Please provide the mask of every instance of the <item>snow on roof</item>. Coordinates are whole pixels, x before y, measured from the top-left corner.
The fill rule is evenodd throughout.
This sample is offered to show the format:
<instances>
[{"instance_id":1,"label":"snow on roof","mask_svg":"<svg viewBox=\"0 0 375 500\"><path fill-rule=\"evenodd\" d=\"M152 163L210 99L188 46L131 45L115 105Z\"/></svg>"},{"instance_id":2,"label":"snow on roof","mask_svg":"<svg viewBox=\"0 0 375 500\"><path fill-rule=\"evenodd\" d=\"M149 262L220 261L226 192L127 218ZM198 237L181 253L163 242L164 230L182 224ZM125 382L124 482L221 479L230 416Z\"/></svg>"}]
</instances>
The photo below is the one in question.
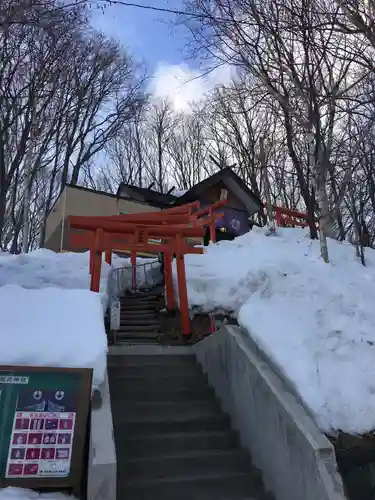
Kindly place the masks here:
<instances>
[{"instance_id":1,"label":"snow on roof","mask_svg":"<svg viewBox=\"0 0 375 500\"><path fill-rule=\"evenodd\" d=\"M225 310L232 311L257 344L268 354L294 386L304 402L312 411L318 424L323 431L340 430L351 433L364 433L375 429L375 393L374 389L375 371L375 309L373 303L375 292L375 251L366 249L367 267L363 267L355 257L354 248L349 244L329 240L331 264L325 264L320 257L319 242L310 240L305 229L278 229L278 235L266 237L263 229L255 228L251 232L231 242L225 241L209 246L204 255L185 255L189 302L191 307L195 306L204 311Z\"/></svg>"},{"instance_id":2,"label":"snow on roof","mask_svg":"<svg viewBox=\"0 0 375 500\"><path fill-rule=\"evenodd\" d=\"M188 192L188 190L179 190L175 189L177 190L173 190L171 194L176 197L178 198L183 196L184 194Z\"/></svg>"}]
</instances>

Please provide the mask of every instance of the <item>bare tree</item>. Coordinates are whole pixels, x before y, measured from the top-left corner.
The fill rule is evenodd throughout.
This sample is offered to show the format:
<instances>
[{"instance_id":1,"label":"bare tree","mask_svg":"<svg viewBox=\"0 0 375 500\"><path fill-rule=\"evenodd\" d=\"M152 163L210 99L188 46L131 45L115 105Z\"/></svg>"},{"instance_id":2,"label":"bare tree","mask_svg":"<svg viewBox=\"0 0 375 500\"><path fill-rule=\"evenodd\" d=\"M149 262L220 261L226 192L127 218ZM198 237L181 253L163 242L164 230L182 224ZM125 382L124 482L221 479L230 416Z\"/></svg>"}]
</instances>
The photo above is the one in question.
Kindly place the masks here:
<instances>
[{"instance_id":1,"label":"bare tree","mask_svg":"<svg viewBox=\"0 0 375 500\"><path fill-rule=\"evenodd\" d=\"M302 4L294 0L287 0L281 4L272 1L238 0L235 4L229 0L192 0L187 2L189 9L202 15L202 22L192 21L190 25L195 37L204 49L227 63L235 64L258 81L264 92L267 100L272 99L271 109L282 115L287 149L309 217L311 237L316 237L315 214L319 214L320 226L319 233L323 260L328 261L326 236L331 234L332 218L336 217L351 177L350 168L343 177L334 207L327 191L329 168L335 165L332 159L335 129L339 125L345 101L351 97L352 91L362 79L362 75L357 76L356 58L364 46L350 43L347 36L336 31L339 9L329 0L303 0Z\"/></svg>"},{"instance_id":2,"label":"bare tree","mask_svg":"<svg viewBox=\"0 0 375 500\"><path fill-rule=\"evenodd\" d=\"M168 187L168 180L166 174L168 170L168 146L174 126L174 116L172 107L169 101L165 99L151 104L150 108L147 112L147 128L145 131L145 148L146 170L151 181L155 183L157 188L160 192L164 192Z\"/></svg>"},{"instance_id":3,"label":"bare tree","mask_svg":"<svg viewBox=\"0 0 375 500\"><path fill-rule=\"evenodd\" d=\"M94 158L128 121L135 117L144 100L143 77L130 57L120 46L93 32L88 33L85 12L78 16L77 9L60 9L58 4L46 0L43 4L45 11L51 10L51 16L37 23L11 23L0 34L2 44L0 50L0 246L19 252L23 225L22 206L27 206L25 223L30 226L30 231L24 231L26 237L25 246L35 245L38 239L43 243L45 235L44 225L50 209L58 193L67 182L77 183L81 172L91 166Z\"/></svg>"},{"instance_id":4,"label":"bare tree","mask_svg":"<svg viewBox=\"0 0 375 500\"><path fill-rule=\"evenodd\" d=\"M185 190L189 189L194 185L200 182L204 173L203 166L208 162L208 155L205 119L203 110L197 109L189 114L181 114L176 117L175 125L168 142L167 147L170 160L169 165L169 175L178 188Z\"/></svg>"}]
</instances>

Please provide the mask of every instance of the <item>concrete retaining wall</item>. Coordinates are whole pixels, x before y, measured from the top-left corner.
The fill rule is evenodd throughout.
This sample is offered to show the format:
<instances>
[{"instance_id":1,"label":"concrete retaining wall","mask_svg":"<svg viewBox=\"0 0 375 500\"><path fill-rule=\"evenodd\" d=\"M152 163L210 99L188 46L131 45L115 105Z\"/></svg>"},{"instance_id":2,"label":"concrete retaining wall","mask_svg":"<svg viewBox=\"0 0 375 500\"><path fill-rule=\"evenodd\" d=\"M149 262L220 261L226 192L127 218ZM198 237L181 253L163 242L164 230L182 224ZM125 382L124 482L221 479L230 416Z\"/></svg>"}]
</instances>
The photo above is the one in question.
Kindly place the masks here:
<instances>
[{"instance_id":1,"label":"concrete retaining wall","mask_svg":"<svg viewBox=\"0 0 375 500\"><path fill-rule=\"evenodd\" d=\"M108 379L107 375L105 379L100 387L101 401L100 407L92 409L91 418L90 446L88 470L87 495L87 500L116 500L116 484L117 466L115 446Z\"/></svg>"},{"instance_id":2,"label":"concrete retaining wall","mask_svg":"<svg viewBox=\"0 0 375 500\"><path fill-rule=\"evenodd\" d=\"M201 341L194 347L197 357L222 403L223 409L231 415L234 428L239 432L242 444L251 453L254 464L262 471L266 488L273 492L277 500L346 500L341 479L338 471L333 446L320 431L290 389L278 375L265 355L260 355L249 340L247 335L238 327L224 326L221 330Z\"/></svg>"}]
</instances>

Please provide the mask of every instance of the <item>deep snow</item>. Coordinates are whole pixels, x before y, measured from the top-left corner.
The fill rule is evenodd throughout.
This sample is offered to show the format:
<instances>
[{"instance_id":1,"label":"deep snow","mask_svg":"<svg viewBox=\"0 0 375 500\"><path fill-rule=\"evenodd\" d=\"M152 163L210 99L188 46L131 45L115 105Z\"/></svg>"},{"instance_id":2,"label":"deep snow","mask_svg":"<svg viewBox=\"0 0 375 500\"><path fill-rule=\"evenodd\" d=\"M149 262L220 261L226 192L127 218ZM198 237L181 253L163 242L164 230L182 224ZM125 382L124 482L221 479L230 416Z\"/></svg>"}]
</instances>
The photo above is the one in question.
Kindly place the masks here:
<instances>
[{"instance_id":1,"label":"deep snow","mask_svg":"<svg viewBox=\"0 0 375 500\"><path fill-rule=\"evenodd\" d=\"M81 253L57 253L44 249L40 249L26 254L13 255L7 254L0 259L0 287L6 285L18 285L27 289L38 289L50 287L65 289L82 289L89 290L90 284L90 277L88 272L89 260L89 252ZM104 307L107 300L107 278L110 270L110 266L103 262L101 273L101 282L100 293Z\"/></svg>"},{"instance_id":2,"label":"deep snow","mask_svg":"<svg viewBox=\"0 0 375 500\"><path fill-rule=\"evenodd\" d=\"M66 367L86 367L93 368L93 384L96 388L104 379L106 365L107 339L103 322L103 314L100 296L87 290L74 289L46 288L32 290L12 285L0 287L0 314L2 326L0 334L0 365L24 365Z\"/></svg>"},{"instance_id":3,"label":"deep snow","mask_svg":"<svg viewBox=\"0 0 375 500\"><path fill-rule=\"evenodd\" d=\"M39 493L34 491L28 490L21 488L7 487L9 488L0 489L0 500L74 500L74 497L65 495L60 493Z\"/></svg>"},{"instance_id":4,"label":"deep snow","mask_svg":"<svg viewBox=\"0 0 375 500\"><path fill-rule=\"evenodd\" d=\"M318 424L323 431L340 430L353 433L364 433L375 429L375 309L373 303L375 292L375 251L366 250L367 267L363 267L355 257L354 248L349 244L329 240L330 264L325 264L320 257L319 243L308 238L307 231L300 229L278 229L276 236L266 236L263 229L256 229L232 242L225 241L209 246L204 255L186 255L186 270L190 306L207 312L224 309L233 313L255 341L274 361L296 389L315 417ZM176 268L173 275L176 282Z\"/></svg>"},{"instance_id":5,"label":"deep snow","mask_svg":"<svg viewBox=\"0 0 375 500\"><path fill-rule=\"evenodd\" d=\"M38 250L27 254L3 256L0 260L0 316L1 320L0 339L0 365L23 365L69 367L84 367L93 368L93 386L97 387L104 379L106 364L107 342L103 319L103 312L107 299L107 279L110 266L104 263L102 269L100 295L89 291L89 254L57 254L48 250Z\"/></svg>"},{"instance_id":6,"label":"deep snow","mask_svg":"<svg viewBox=\"0 0 375 500\"><path fill-rule=\"evenodd\" d=\"M0 316L1 320L0 339L0 365L22 365L93 368L93 386L97 387L103 381L106 367L107 341L103 318L108 300L108 278L111 267L103 261L99 294L89 291L90 280L89 271L89 253L57 253L42 249L27 254L13 255L3 253L0 262ZM113 256L113 269L130 265L130 259L123 259ZM147 273L140 272L138 280L147 279ZM144 263L154 259L141 259L136 263ZM127 271L126 276L132 274Z\"/></svg>"}]
</instances>

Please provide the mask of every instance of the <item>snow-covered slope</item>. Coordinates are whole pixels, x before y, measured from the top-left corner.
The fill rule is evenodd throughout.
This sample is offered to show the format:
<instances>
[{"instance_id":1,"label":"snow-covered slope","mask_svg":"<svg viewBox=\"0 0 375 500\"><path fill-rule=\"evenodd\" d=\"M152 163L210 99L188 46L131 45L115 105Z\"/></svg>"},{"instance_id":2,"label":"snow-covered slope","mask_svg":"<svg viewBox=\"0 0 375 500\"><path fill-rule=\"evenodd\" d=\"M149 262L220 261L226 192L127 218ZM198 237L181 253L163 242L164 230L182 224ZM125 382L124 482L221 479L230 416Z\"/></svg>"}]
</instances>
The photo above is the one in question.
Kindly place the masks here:
<instances>
[{"instance_id":1,"label":"snow-covered slope","mask_svg":"<svg viewBox=\"0 0 375 500\"><path fill-rule=\"evenodd\" d=\"M208 247L205 255L187 255L186 263L190 306L207 311L224 309L232 312L253 338L271 357L294 385L302 398L312 411L318 424L324 431L339 430L355 433L364 433L375 428L375 251L366 251L367 267L363 267L356 259L353 247L349 244L329 240L331 264L325 264L320 257L319 242L309 240L306 230L279 228L277 236L266 237L263 230L256 229L232 242L222 242Z\"/></svg>"},{"instance_id":2,"label":"snow-covered slope","mask_svg":"<svg viewBox=\"0 0 375 500\"><path fill-rule=\"evenodd\" d=\"M101 294L89 292L89 254L59 254L46 250L38 250L34 252L15 256L3 254L0 260L0 364L33 365L71 367L89 367L94 369L93 386L99 385L104 377L106 364L107 340L103 320L103 306L106 302L107 280L110 267L104 263L101 278Z\"/></svg>"},{"instance_id":3,"label":"snow-covered slope","mask_svg":"<svg viewBox=\"0 0 375 500\"><path fill-rule=\"evenodd\" d=\"M12 487L7 487L9 488L0 489L0 500L75 500L73 496L69 496L61 493L40 493L35 491Z\"/></svg>"},{"instance_id":4,"label":"snow-covered slope","mask_svg":"<svg viewBox=\"0 0 375 500\"><path fill-rule=\"evenodd\" d=\"M93 383L96 387L103 381L106 367L107 339L104 327L103 316L107 302L108 278L111 267L103 261L99 294L90 292L89 253L64 253L60 254L41 249L27 254L13 255L2 253L0 260L0 365L34 365L65 367L93 367ZM130 259L120 259L114 255L113 268L130 266ZM139 279L148 277L141 275Z\"/></svg>"},{"instance_id":5,"label":"snow-covered slope","mask_svg":"<svg viewBox=\"0 0 375 500\"><path fill-rule=\"evenodd\" d=\"M57 253L44 249L40 249L29 253L16 255L4 254L0 260L0 286L7 285L18 285L28 289L39 289L49 287L55 287L63 289L83 289L88 290L90 286L90 277L88 272L89 260L89 252L83 253ZM103 262L101 276L101 295L105 297L107 285L107 278L110 268L110 266Z\"/></svg>"}]
</instances>

